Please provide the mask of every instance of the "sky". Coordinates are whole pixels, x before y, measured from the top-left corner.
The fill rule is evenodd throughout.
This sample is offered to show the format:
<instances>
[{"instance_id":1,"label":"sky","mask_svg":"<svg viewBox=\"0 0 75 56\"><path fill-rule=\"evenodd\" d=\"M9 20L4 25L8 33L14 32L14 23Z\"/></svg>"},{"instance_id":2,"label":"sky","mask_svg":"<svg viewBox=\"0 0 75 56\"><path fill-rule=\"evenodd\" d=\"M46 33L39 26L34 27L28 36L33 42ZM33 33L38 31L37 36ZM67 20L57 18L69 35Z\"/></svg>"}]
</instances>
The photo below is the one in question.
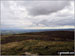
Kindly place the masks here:
<instances>
[{"instance_id":1,"label":"sky","mask_svg":"<svg viewBox=\"0 0 75 56\"><path fill-rule=\"evenodd\" d=\"M25 0L19 1L20 0L12 1L14 0L9 1L9 0L7 1L1 1L1 28L16 28L25 29L29 29L34 28L32 29L37 28L35 29L39 28L38 29L42 28L41 29L45 28L49 29L47 28L74 28L74 1L73 1L69 0L71 1L63 0L64 1L60 0L56 1L52 0L50 1L42 0L38 1L37 0L35 1L34 1L30 0L32 1L28 0L30 1Z\"/></svg>"}]
</instances>

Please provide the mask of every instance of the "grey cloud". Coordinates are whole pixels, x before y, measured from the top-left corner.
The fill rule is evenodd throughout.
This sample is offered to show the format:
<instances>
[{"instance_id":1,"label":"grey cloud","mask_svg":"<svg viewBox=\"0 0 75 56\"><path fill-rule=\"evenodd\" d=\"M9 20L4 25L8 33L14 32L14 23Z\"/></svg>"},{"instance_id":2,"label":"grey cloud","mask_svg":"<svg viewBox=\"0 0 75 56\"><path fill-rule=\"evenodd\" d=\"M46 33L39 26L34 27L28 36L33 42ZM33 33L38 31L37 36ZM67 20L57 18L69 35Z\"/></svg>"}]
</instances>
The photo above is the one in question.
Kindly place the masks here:
<instances>
[{"instance_id":1,"label":"grey cloud","mask_svg":"<svg viewBox=\"0 0 75 56\"><path fill-rule=\"evenodd\" d=\"M64 25L74 26L74 21L72 20L67 20L63 21L65 20L61 21L63 20L56 22L55 20L55 22L43 21L37 23L38 27L40 23L41 24L45 26L49 26L47 27L51 26L49 27L54 26L66 26Z\"/></svg>"},{"instance_id":2,"label":"grey cloud","mask_svg":"<svg viewBox=\"0 0 75 56\"><path fill-rule=\"evenodd\" d=\"M45 26L49 26L47 27L52 26L66 26L64 25L74 26L75 25L74 22L74 16L69 16L65 17L60 17L56 18L56 16L54 20L50 20L48 19L53 19L51 18L47 19L47 20L45 19L42 20L38 22L35 22L34 24L39 26L40 24ZM59 18L60 18L60 19L59 20Z\"/></svg>"},{"instance_id":3,"label":"grey cloud","mask_svg":"<svg viewBox=\"0 0 75 56\"><path fill-rule=\"evenodd\" d=\"M69 1L39 1L35 2L30 3L30 5L27 5L31 7L27 7L27 9L30 15L36 16L39 15L46 15L51 13L56 12L61 10L70 4Z\"/></svg>"},{"instance_id":4,"label":"grey cloud","mask_svg":"<svg viewBox=\"0 0 75 56\"><path fill-rule=\"evenodd\" d=\"M74 22L73 15L74 14L68 13L64 12L66 13L61 13L61 14L57 12L58 11L62 10L63 11L62 9L66 9L64 8L69 5L69 2L67 1L51 1L53 2L49 1L48 2L46 1L33 1L35 2L29 1L15 1L11 4L10 2L5 2L1 3L4 5L2 6L1 7L2 12L1 10L1 17L2 15L1 20L1 26L5 28L18 28L33 27L41 27L39 26L43 27L41 26L47 27L54 26L69 25L74 25L74 23L73 20ZM54 12L56 12L58 13L53 14L49 14ZM29 14L26 14L25 16L25 12L29 12ZM32 23L30 24L24 24L26 23ZM27 11L24 10L27 9ZM32 15L34 16L29 16ZM47 15L48 14L50 15Z\"/></svg>"}]
</instances>

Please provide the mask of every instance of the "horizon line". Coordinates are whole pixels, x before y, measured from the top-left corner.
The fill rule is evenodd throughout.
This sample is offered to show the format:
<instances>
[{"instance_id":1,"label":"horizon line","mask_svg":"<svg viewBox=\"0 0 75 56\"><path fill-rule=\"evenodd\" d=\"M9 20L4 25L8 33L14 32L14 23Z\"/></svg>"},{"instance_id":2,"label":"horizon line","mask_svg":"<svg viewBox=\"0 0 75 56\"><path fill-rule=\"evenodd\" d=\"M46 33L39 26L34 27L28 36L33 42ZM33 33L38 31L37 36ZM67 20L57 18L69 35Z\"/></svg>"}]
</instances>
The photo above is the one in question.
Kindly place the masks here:
<instances>
[{"instance_id":1,"label":"horizon line","mask_svg":"<svg viewBox=\"0 0 75 56\"><path fill-rule=\"evenodd\" d=\"M59 26L55 27L56 26L52 27L31 27L19 28L0 28L3 29L75 29L75 26L61 26L57 27Z\"/></svg>"},{"instance_id":2,"label":"horizon line","mask_svg":"<svg viewBox=\"0 0 75 56\"><path fill-rule=\"evenodd\" d=\"M57 27L27 27L23 29L67 29L71 28L74 29L75 27L75 26L61 26Z\"/></svg>"}]
</instances>

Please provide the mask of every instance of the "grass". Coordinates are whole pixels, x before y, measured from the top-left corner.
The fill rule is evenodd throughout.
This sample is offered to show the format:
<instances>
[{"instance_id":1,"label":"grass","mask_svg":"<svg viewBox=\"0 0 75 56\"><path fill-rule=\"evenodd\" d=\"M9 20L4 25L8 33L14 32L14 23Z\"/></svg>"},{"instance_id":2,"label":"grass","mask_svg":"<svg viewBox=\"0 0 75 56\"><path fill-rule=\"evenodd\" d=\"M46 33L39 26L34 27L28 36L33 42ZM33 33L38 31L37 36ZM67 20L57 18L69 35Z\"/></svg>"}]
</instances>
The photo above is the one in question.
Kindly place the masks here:
<instances>
[{"instance_id":1,"label":"grass","mask_svg":"<svg viewBox=\"0 0 75 56\"><path fill-rule=\"evenodd\" d=\"M60 51L64 52L68 51L66 52L72 51L73 53L74 49L74 31L48 31L46 32L41 32L27 33L21 34L7 35L2 35L1 38L1 54L4 55L21 55L30 54L45 55L55 55L59 53L57 52L62 52Z\"/></svg>"},{"instance_id":2,"label":"grass","mask_svg":"<svg viewBox=\"0 0 75 56\"><path fill-rule=\"evenodd\" d=\"M65 42L59 41L49 41L35 40L24 40L26 41L15 42L4 44L1 45L2 49L2 54L5 55L3 54L7 55L11 55L9 54L14 55L21 55L26 53L24 52L30 52L28 53L34 54L47 55L53 55L51 54L55 55L53 54L58 54L58 52L63 51L73 51L74 49L73 44L74 46L73 41L69 42L63 41Z\"/></svg>"}]
</instances>

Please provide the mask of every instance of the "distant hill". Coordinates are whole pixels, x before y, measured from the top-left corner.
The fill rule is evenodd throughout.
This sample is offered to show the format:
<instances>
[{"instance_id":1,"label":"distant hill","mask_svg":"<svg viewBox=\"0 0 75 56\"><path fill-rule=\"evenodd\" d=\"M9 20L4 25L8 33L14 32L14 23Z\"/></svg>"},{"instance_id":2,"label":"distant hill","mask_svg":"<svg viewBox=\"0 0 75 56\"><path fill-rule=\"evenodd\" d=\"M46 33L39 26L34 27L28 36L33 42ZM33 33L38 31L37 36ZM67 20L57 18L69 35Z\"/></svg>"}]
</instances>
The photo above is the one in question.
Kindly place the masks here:
<instances>
[{"instance_id":1,"label":"distant hill","mask_svg":"<svg viewBox=\"0 0 75 56\"><path fill-rule=\"evenodd\" d=\"M4 35L11 34L15 34L26 33L33 32L37 32L50 31L74 31L74 29L1 29L1 34Z\"/></svg>"}]
</instances>

